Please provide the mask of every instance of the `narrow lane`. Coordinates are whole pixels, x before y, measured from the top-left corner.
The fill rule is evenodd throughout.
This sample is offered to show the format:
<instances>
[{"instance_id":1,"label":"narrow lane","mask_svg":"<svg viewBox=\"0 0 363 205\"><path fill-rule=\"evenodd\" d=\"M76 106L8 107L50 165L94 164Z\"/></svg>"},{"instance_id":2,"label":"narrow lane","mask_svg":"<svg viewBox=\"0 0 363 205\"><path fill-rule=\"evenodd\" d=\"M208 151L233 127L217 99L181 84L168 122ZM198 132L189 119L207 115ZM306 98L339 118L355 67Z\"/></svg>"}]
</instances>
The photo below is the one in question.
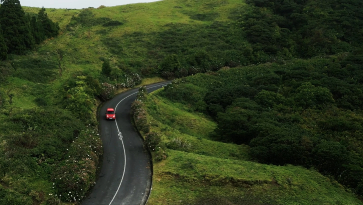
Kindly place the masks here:
<instances>
[{"instance_id":1,"label":"narrow lane","mask_svg":"<svg viewBox=\"0 0 363 205\"><path fill-rule=\"evenodd\" d=\"M105 103L99 110L100 133L103 144L104 153L103 158L103 162L99 177L89 196L83 201L82 205L140 205L145 204L149 194L151 185L151 174L149 154L143 148L143 141L133 126L131 122L130 108L132 103L136 98L138 89L133 89L115 96L113 99ZM105 115L107 107L115 108L116 112L116 121L106 121ZM167 82L163 82L147 86L148 93L156 90L167 84Z\"/></svg>"}]
</instances>

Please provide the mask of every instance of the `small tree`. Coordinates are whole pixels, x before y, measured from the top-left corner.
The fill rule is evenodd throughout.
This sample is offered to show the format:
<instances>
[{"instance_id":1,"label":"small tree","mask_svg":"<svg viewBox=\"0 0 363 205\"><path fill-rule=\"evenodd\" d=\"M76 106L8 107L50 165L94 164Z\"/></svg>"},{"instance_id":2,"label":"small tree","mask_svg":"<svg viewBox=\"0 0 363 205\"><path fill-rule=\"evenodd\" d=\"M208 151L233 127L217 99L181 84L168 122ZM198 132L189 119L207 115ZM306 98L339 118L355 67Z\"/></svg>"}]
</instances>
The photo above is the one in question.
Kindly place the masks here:
<instances>
[{"instance_id":1,"label":"small tree","mask_svg":"<svg viewBox=\"0 0 363 205\"><path fill-rule=\"evenodd\" d=\"M49 19L46 12L44 6L38 13L37 19L38 23L40 26L44 36L47 38L53 37L58 35L59 29L59 27L57 23L55 23Z\"/></svg>"},{"instance_id":2,"label":"small tree","mask_svg":"<svg viewBox=\"0 0 363 205\"><path fill-rule=\"evenodd\" d=\"M146 100L148 93L146 87L147 86L143 86L139 88L139 91L137 95L137 99L142 100Z\"/></svg>"},{"instance_id":3,"label":"small tree","mask_svg":"<svg viewBox=\"0 0 363 205\"><path fill-rule=\"evenodd\" d=\"M0 60L6 60L7 58L8 47L7 46L4 39L2 34L1 27L0 28Z\"/></svg>"},{"instance_id":4,"label":"small tree","mask_svg":"<svg viewBox=\"0 0 363 205\"><path fill-rule=\"evenodd\" d=\"M165 58L163 60L159 66L159 71L163 77L169 78L173 78L175 73L175 72L179 71L182 67L177 55L175 54L171 54L173 55L169 55Z\"/></svg>"},{"instance_id":5,"label":"small tree","mask_svg":"<svg viewBox=\"0 0 363 205\"><path fill-rule=\"evenodd\" d=\"M152 151L155 151L156 147L161 143L161 137L158 133L154 132L151 132L146 135L146 138L144 142L144 146L149 148L151 152Z\"/></svg>"},{"instance_id":6,"label":"small tree","mask_svg":"<svg viewBox=\"0 0 363 205\"><path fill-rule=\"evenodd\" d=\"M0 24L2 28L3 34L9 53L22 54L25 50L33 48L35 44L34 39L31 33L30 26L30 19L26 19L25 13L22 8L19 0L3 0L0 8Z\"/></svg>"},{"instance_id":7,"label":"small tree","mask_svg":"<svg viewBox=\"0 0 363 205\"><path fill-rule=\"evenodd\" d=\"M312 85L310 82L306 82L301 85L301 86L297 88L297 92L294 97L294 99L297 105L302 107L304 108L308 108L323 107L328 104L331 104L335 102L333 98L332 94L328 88L317 86Z\"/></svg>"},{"instance_id":8,"label":"small tree","mask_svg":"<svg viewBox=\"0 0 363 205\"><path fill-rule=\"evenodd\" d=\"M103 61L102 68L102 74L108 76L109 76L111 72L111 68L110 64L108 60L104 59Z\"/></svg>"},{"instance_id":9,"label":"small tree","mask_svg":"<svg viewBox=\"0 0 363 205\"><path fill-rule=\"evenodd\" d=\"M43 40L45 40L44 32L42 27L39 23L39 22L35 16L34 16L32 17L31 18L30 24L31 30L31 32L34 38L36 44L40 44Z\"/></svg>"}]
</instances>

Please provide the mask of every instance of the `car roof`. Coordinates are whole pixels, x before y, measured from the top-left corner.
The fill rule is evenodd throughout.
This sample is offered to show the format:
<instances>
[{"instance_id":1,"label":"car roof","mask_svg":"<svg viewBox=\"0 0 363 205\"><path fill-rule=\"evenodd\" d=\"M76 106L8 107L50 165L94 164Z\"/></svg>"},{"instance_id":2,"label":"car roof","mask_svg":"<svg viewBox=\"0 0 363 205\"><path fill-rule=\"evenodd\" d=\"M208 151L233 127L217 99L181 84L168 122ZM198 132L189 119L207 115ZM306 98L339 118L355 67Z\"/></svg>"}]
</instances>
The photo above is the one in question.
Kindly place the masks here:
<instances>
[{"instance_id":1,"label":"car roof","mask_svg":"<svg viewBox=\"0 0 363 205\"><path fill-rule=\"evenodd\" d=\"M107 111L114 111L114 109L112 108L107 108Z\"/></svg>"}]
</instances>

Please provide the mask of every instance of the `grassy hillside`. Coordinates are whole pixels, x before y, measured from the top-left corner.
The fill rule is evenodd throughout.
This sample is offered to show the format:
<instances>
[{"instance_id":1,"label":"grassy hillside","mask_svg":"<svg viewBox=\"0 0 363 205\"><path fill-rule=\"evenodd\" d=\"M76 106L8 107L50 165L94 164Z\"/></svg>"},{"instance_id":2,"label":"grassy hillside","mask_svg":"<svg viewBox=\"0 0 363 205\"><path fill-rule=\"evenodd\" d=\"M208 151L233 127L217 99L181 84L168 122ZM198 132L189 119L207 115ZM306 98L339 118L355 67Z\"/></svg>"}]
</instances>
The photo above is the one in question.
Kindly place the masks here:
<instances>
[{"instance_id":1,"label":"grassy hillside","mask_svg":"<svg viewBox=\"0 0 363 205\"><path fill-rule=\"evenodd\" d=\"M216 128L216 124L207 116L197 112L193 112L190 108L184 104L172 102L162 96L163 90L147 95L147 100L143 99L147 113L147 119L150 124L150 132L160 133L162 140L154 153L154 165L153 190L148 204L363 204L353 194L348 192L338 183L334 179L323 176L315 170L291 165L283 166L265 165L251 161L249 154L249 147L245 145L228 144L211 140L211 132ZM167 156L162 160L158 159L161 150ZM239 72L249 72L245 69L239 68Z\"/></svg>"},{"instance_id":2,"label":"grassy hillside","mask_svg":"<svg viewBox=\"0 0 363 205\"><path fill-rule=\"evenodd\" d=\"M102 146L97 133L96 111L99 104L113 96L113 94L137 85L160 81L158 67L161 61L169 54L179 52L192 56L196 47L203 49L209 48L221 52L218 48L233 44L225 34L229 32L230 11L243 4L238 1L163 1L147 4L134 4L125 6L92 8L83 10L65 9L46 9L48 17L59 24L61 31L59 36L47 40L33 50L27 51L25 56L9 55L8 60L0 62L0 145L0 171L0 204L78 204L87 193L96 179L96 170L100 165L98 160L102 153ZM112 72L107 75L101 74L103 61L110 61ZM23 7L25 13L38 14L39 8ZM181 41L180 36L186 37Z\"/></svg>"},{"instance_id":3,"label":"grassy hillside","mask_svg":"<svg viewBox=\"0 0 363 205\"><path fill-rule=\"evenodd\" d=\"M221 0L165 0L154 3L83 9L46 9L47 15L61 27L60 35L44 42L24 55L9 55L7 60L0 63L0 204L79 204L96 179L96 171L103 148L97 133L97 106L118 92L138 85L159 81L168 78L180 77L205 72L209 73L202 77L189 78L193 83L168 91L154 98L155 104L148 108L154 131L162 133L166 146L158 154L159 159L165 158L164 150L168 149L169 158L155 165L155 173L165 185L160 187L156 182L150 204L175 200L171 204L187 200L191 204L207 203L211 200L220 203L252 201L259 204L288 200L285 204L309 200L305 197L316 189L324 193L323 189L335 194L316 195L316 200L326 200L331 203L356 202L352 197L332 182L314 172L310 173L320 185L311 186L288 174L297 168L306 181L307 170L301 168L268 166L242 161L251 159L247 146L216 142L213 130L218 130L220 122L214 119L222 107L208 105L204 99L210 88L217 88L228 82L221 79L226 72L215 73L211 71L244 65L274 62L285 65L285 60L300 56L297 48L312 48L308 55L352 51L356 41L350 33L360 34L358 12L349 12L361 7L358 1L349 2L346 8L339 8L339 15L355 14L344 22L350 32L345 32L346 28L335 27L333 23L325 30L319 30L319 15L329 16L332 8L309 1L305 8L314 8L315 15L306 16L302 5L293 6L294 15L281 17L281 12L274 13L274 8L262 5L257 16L253 15L255 1ZM348 66L360 61L353 58L341 68L333 63L326 65L320 61L315 62L329 75L345 76L344 69L354 71L352 80L345 79L351 87L344 90L333 90L339 106L353 110L360 106L361 88L354 89L354 83L360 83L359 68ZM260 67L251 67L241 73L231 75L237 86L239 79L253 79L255 83L277 82L277 77L263 78L269 72ZM315 35L304 35L304 41L300 43L299 32L287 31L284 24L291 16L296 23L312 23ZM239 176L235 169L243 170L254 173L254 166L278 171L275 180L272 174L249 179ZM296 71L289 74L292 89L282 89L286 93L298 87L300 75L306 76L306 72L314 70L314 66L296 67ZM242 94L246 89L252 95L256 90L245 88L233 88L231 93ZM351 134L358 126L350 127L342 122L343 131L339 137L345 136L346 126ZM36 14L40 8L23 7L26 13ZM354 149L360 151L360 141L348 140L347 145L355 144ZM304 190L293 200L295 185ZM361 120L352 113L348 113L350 122ZM217 169L215 174L211 171L217 167L223 168L222 164L230 165L225 171ZM258 88L273 91L277 87L267 88L267 84ZM289 113L287 118L300 119L296 114ZM277 196L268 196L263 194L268 189ZM196 112L207 112L215 113L207 117ZM326 80L332 88L339 82ZM288 66L277 72L279 76L287 70ZM209 198L213 189L218 198ZM231 96L225 96L225 109ZM178 190L192 196L178 195ZM323 126L332 127L328 122L322 122ZM339 32L330 36L334 28ZM281 194L281 189L291 195ZM346 35L339 35L342 28ZM200 175L204 170L209 176ZM357 140L360 132L354 132ZM286 177L290 184L286 189ZM343 52L338 59L347 55ZM191 193L192 188L200 191ZM305 112L307 121L311 118ZM228 181L227 186L219 185ZM282 44L281 52L276 52ZM176 161L186 162L176 165ZM191 175L182 174L182 170ZM180 167L179 171L172 167Z\"/></svg>"},{"instance_id":4,"label":"grassy hillside","mask_svg":"<svg viewBox=\"0 0 363 205\"><path fill-rule=\"evenodd\" d=\"M54 9L48 11L48 16L55 21L59 22L62 32L59 37L42 45L37 51L42 55L51 50L63 49L65 53L64 64L72 70L76 67L91 70L99 68L101 64L100 57L110 59L113 65L126 69L136 70L145 69L145 72L155 69L163 58L172 51L184 53L196 47L203 50L208 46L214 47L226 45L222 38L231 38L233 37L211 36L206 32L214 30L215 35L222 35L229 30L228 25L222 22L230 22L231 10L244 4L239 1L227 1L223 0L207 1L182 1L169 0L146 4L136 4L113 7L101 7L97 9L71 10ZM35 13L34 8L25 8L26 11ZM216 40L215 45L210 45L211 40ZM200 42L202 36L207 38ZM218 32L215 28L221 28Z\"/></svg>"}]
</instances>

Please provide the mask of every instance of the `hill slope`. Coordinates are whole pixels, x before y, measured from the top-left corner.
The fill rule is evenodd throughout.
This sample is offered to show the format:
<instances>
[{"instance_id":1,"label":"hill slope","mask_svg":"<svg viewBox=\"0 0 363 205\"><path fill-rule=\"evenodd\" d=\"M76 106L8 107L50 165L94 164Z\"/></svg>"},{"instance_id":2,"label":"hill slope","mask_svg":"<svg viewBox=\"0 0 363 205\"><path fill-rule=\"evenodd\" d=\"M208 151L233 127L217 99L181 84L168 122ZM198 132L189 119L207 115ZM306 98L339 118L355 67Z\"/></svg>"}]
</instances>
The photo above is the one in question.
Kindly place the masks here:
<instances>
[{"instance_id":1,"label":"hill slope","mask_svg":"<svg viewBox=\"0 0 363 205\"><path fill-rule=\"evenodd\" d=\"M189 107L179 103L174 103L163 97L163 91L158 91L147 96L147 100L143 99L147 113L147 118L150 123L150 133L158 133L163 140L155 147L154 156L153 190L148 204L296 204L363 204L354 195L348 192L338 183L334 180L323 176L313 169L309 170L302 167L289 165L285 166L264 165L250 160L249 147L244 145L228 144L211 140L211 133L216 126L215 123L200 113L193 112ZM239 69L242 73L245 69ZM160 158L160 154L165 157Z\"/></svg>"},{"instance_id":2,"label":"hill slope","mask_svg":"<svg viewBox=\"0 0 363 205\"><path fill-rule=\"evenodd\" d=\"M302 47L307 49L309 55L317 53L322 55L354 50L354 39L351 34L361 34L359 28L361 17L358 12L352 12L362 4L358 1L346 1L345 8L328 6L324 1L308 1L307 9L315 8L313 15L306 16L300 4L284 1L284 8L295 12L290 16L283 16L270 5L255 5L258 1L218 0L165 0L160 2L112 7L102 7L79 10L59 9L47 9L48 16L60 25L61 34L55 38L49 39L22 56L10 55L7 61L0 62L0 197L0 204L56 204L79 203L93 184L102 151L102 146L96 132L97 125L96 118L98 104L109 99L117 92L144 83L162 80L159 76L167 78L179 77L252 63L273 62L284 64L286 59L302 55L294 53ZM203 160L210 161L210 157L217 157L217 164L222 164L229 160L250 159L245 146L239 146L212 141L211 130L217 127L221 132L226 129L211 121L216 115L207 118L182 112L179 118L161 124L177 122L177 131L169 127L163 128L172 136L170 146L183 148L191 152L187 159L203 155ZM355 110L361 103L360 74L357 62L361 62L359 57L352 57L344 64L339 63L319 64L326 74L346 78L346 70L353 71L344 81L325 79L337 100L337 104L345 109ZM226 83L213 73L209 75L194 79L205 86L188 85L175 99L190 100L195 103L185 109L202 112L208 110L215 114L222 109L218 106L211 107L205 103L203 95L208 93L208 85L214 88ZM349 124L342 117L337 125L331 120L317 123L322 127L343 129L338 138L343 139L347 131L358 139L360 118L353 112L344 112ZM264 78L269 72L253 67L245 77L262 83L279 81L275 75ZM293 89L299 86L301 75L306 76L308 71L314 70L314 66L297 67L289 76ZM312 36L299 33L283 24L293 17L294 22L302 20L299 25L308 23L300 28L316 28ZM332 9L339 10L337 16L354 15L344 20L344 35L340 35L340 31L332 18L319 18L336 14ZM343 144L353 145L353 150L360 150L360 140L345 140ZM330 21L329 26L322 30L316 18ZM40 8L23 7L26 13L36 14ZM306 121L322 113L304 112ZM301 120L297 113L285 116L291 121ZM192 143L193 150L181 140L181 136ZM361 174L361 167L350 166L349 169ZM335 89L345 82L350 85L344 90ZM280 75L289 68L284 67L276 73ZM303 42L297 40L301 34L306 38ZM332 113L324 113L330 119L334 119ZM347 54L337 55L338 62ZM274 91L275 87L270 90L262 85L259 89ZM158 76L144 82L142 78ZM230 98L226 95L225 102L225 109ZM349 176L354 176L354 172L343 172ZM181 150L170 152L178 156ZM272 101L265 102L274 104L275 99L272 94ZM324 153L320 153L320 160L324 160ZM346 27L355 32L346 33ZM284 134L286 130L273 129ZM194 197L189 203L198 203ZM233 105L240 106L244 99ZM200 126L192 127L198 120ZM275 52L282 44L281 52ZM249 108L257 108L253 102ZM174 110L172 105L165 110ZM357 151L355 156L360 156L361 152ZM357 192L363 189L355 186ZM256 10L256 15L248 16ZM290 89L282 89L286 94ZM241 76L233 75L237 80ZM359 185L359 180L352 185ZM236 88L235 93L242 91ZM343 178L349 182L351 178ZM316 80L313 75L310 80ZM262 7L257 9L251 6ZM170 156L169 160L176 159Z\"/></svg>"}]
</instances>

